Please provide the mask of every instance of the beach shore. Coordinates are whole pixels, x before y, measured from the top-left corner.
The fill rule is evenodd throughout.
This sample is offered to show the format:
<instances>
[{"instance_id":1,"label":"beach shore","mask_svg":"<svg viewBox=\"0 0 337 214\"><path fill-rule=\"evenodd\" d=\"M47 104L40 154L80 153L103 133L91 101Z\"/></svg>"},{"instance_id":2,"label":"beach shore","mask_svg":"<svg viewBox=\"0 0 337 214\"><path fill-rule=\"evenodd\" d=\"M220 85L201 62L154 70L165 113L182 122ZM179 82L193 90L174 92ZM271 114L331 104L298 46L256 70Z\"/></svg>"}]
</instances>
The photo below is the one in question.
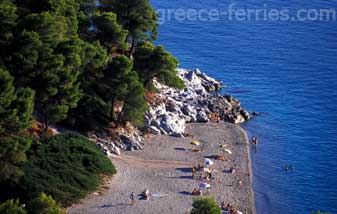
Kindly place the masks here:
<instances>
[{"instance_id":1,"label":"beach shore","mask_svg":"<svg viewBox=\"0 0 337 214\"><path fill-rule=\"evenodd\" d=\"M94 213L106 214L110 213L121 214L132 214L185 213L192 209L193 198L201 196L191 196L191 191L202 183L207 182L211 184L210 195L214 197L218 203L222 202L229 203L244 213L255 214L254 197L252 189L250 156L247 136L243 129L237 125L226 123L191 123L186 125L186 132L191 136L183 138L179 138L161 135L146 137L146 143L143 150L125 152L120 156L114 156L112 160L118 171L109 184L108 189L98 194L93 194L85 199L79 204L74 205L66 211L71 214ZM203 158L207 157L211 158L215 155L223 155L228 161L214 160L215 164L209 168L216 170L213 174L214 179L210 181L203 181L192 178L191 168L199 163L203 163ZM149 200L137 200L134 206L130 205L129 195L132 191L139 195L144 189L148 189L152 195ZM201 143L198 147L190 144L194 139ZM236 172L232 174L226 171L233 166ZM202 152L194 152L190 150L194 148L202 148ZM231 150L232 154L227 153L225 149Z\"/></svg>"}]
</instances>

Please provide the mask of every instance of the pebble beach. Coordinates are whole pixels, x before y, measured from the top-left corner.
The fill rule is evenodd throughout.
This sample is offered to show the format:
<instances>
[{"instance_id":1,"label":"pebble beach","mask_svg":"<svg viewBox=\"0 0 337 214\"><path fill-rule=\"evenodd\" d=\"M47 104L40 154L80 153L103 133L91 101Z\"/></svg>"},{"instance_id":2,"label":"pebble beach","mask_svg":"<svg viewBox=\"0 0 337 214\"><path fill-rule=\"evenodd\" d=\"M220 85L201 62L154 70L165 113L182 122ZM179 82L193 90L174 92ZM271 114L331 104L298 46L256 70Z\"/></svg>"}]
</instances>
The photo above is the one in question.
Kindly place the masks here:
<instances>
[{"instance_id":1,"label":"pebble beach","mask_svg":"<svg viewBox=\"0 0 337 214\"><path fill-rule=\"evenodd\" d=\"M194 196L190 193L201 184L206 182L211 185L209 196L213 196L219 204L223 201L232 205L243 213L250 214L255 214L254 201L254 195L252 189L251 175L252 176L248 141L246 133L240 126L228 123L223 122L219 123L190 123L185 126L188 137L180 138L163 135L152 135L148 136L143 150L135 151L127 151L120 155L111 158L117 169L117 173L109 182L104 190L92 194L80 203L68 208L67 213L72 214L92 213L109 214L113 213L118 214L123 213L138 214L179 213L188 213L192 208L193 199L201 196ZM192 167L203 162L205 157L214 161L214 165L210 166L213 178L209 181L199 179L199 177L192 178ZM142 200L139 194L147 188L150 192L150 200ZM136 204L132 206L129 198L130 192L135 192L137 196ZM226 160L217 160L213 158L217 155L225 157ZM235 173L229 173L230 166L235 168ZM191 141L198 141L201 145L192 145ZM194 149L202 150L199 152L191 151ZM207 194L205 190L202 194Z\"/></svg>"}]
</instances>

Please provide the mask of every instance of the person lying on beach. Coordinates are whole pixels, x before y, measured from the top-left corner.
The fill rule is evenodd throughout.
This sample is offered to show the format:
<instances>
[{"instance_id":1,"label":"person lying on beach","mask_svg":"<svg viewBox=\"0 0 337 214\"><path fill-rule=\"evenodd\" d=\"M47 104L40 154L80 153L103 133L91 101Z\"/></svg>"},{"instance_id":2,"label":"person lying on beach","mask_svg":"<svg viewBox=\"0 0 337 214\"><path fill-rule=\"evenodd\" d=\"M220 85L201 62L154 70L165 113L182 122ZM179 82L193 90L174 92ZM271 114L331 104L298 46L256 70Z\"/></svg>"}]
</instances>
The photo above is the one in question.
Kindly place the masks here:
<instances>
[{"instance_id":1,"label":"person lying on beach","mask_svg":"<svg viewBox=\"0 0 337 214\"><path fill-rule=\"evenodd\" d=\"M193 152L202 152L202 149L200 148L196 148L194 147L190 150Z\"/></svg>"},{"instance_id":2,"label":"person lying on beach","mask_svg":"<svg viewBox=\"0 0 337 214\"><path fill-rule=\"evenodd\" d=\"M200 196L201 194L201 190L200 189L196 189L196 188L192 191L192 195L196 196Z\"/></svg>"},{"instance_id":3,"label":"person lying on beach","mask_svg":"<svg viewBox=\"0 0 337 214\"><path fill-rule=\"evenodd\" d=\"M149 200L149 195L150 193L148 189L146 189L142 192L141 196L142 194L142 196L145 200Z\"/></svg>"},{"instance_id":4,"label":"person lying on beach","mask_svg":"<svg viewBox=\"0 0 337 214\"><path fill-rule=\"evenodd\" d=\"M229 172L229 173L234 174L236 171L234 167L230 167Z\"/></svg>"}]
</instances>

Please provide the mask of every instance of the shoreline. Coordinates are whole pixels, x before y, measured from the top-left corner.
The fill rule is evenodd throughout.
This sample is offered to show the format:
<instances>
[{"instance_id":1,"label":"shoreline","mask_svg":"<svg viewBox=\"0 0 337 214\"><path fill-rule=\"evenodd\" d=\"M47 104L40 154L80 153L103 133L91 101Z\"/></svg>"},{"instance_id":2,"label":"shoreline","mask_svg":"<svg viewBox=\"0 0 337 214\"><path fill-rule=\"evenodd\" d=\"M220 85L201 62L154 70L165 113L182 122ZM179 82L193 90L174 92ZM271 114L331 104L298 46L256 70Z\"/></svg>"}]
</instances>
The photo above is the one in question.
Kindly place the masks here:
<instances>
[{"instance_id":1,"label":"shoreline","mask_svg":"<svg viewBox=\"0 0 337 214\"><path fill-rule=\"evenodd\" d=\"M255 214L254 195L252 184L252 169L249 144L247 134L243 128L237 125L221 122L220 124L212 123L190 123L186 125L186 130L190 137L180 138L162 135L151 135L146 141L143 150L135 151L126 151L120 156L113 156L112 160L117 168L117 174L112 178L108 189L99 194L92 194L80 203L68 208L68 213L72 214L87 213L140 213L144 214L165 213L184 213L192 208L192 201L195 196L188 194L202 182L196 179L192 179L190 169L205 157L216 155L224 155L229 161L224 161L214 160L215 180L210 182L212 186L211 193L219 204L222 201L232 204L244 213L251 214ZM137 194L147 188L154 195L160 195L160 197L153 196L149 201L138 200L134 207L129 205L128 195L133 191ZM202 145L203 152L193 152L189 150L193 147L190 143L193 140L198 140ZM227 169L234 165L238 171L234 174L224 173L222 169ZM226 147L232 151L233 155L226 154L219 146L225 141ZM242 185L238 186L234 185L238 180L242 180Z\"/></svg>"},{"instance_id":2,"label":"shoreline","mask_svg":"<svg viewBox=\"0 0 337 214\"><path fill-rule=\"evenodd\" d=\"M255 199L255 195L253 187L253 171L252 162L250 146L250 141L246 130L240 126L239 125L240 130L241 128L245 136L247 143L247 154L248 160L249 172L251 176L250 177L250 185L252 201L251 208L252 206L252 213L255 214L256 214Z\"/></svg>"}]
</instances>

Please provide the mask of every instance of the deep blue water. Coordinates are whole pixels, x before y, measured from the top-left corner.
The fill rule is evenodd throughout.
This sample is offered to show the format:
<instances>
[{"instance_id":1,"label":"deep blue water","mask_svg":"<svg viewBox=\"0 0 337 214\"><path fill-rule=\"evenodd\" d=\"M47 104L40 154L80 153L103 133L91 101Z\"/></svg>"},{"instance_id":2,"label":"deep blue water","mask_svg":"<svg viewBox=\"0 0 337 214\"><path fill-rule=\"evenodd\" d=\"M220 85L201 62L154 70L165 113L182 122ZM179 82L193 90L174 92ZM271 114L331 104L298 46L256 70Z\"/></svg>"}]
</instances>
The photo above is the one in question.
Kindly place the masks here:
<instances>
[{"instance_id":1,"label":"deep blue water","mask_svg":"<svg viewBox=\"0 0 337 214\"><path fill-rule=\"evenodd\" d=\"M257 214L308 214L315 210L323 212L337 213L337 21L306 21L302 22L280 21L239 21L222 19L206 21L202 20L178 20L174 18L163 23L160 27L158 43L162 44L179 59L181 68L198 68L212 76L223 81L226 85L225 92L233 95L240 99L243 106L250 111L266 112L270 115L260 116L243 125L250 135L259 136L260 144L256 154L252 153L253 171L253 182ZM337 1L316 0L286 1L281 0L265 1L237 1L237 7L258 8L266 4L268 8L287 8L293 11L303 8L337 8ZM227 9L229 2L218 0L205 1L201 0L151 0L156 9ZM286 172L282 169L285 164L293 164L296 172Z\"/></svg>"}]
</instances>

